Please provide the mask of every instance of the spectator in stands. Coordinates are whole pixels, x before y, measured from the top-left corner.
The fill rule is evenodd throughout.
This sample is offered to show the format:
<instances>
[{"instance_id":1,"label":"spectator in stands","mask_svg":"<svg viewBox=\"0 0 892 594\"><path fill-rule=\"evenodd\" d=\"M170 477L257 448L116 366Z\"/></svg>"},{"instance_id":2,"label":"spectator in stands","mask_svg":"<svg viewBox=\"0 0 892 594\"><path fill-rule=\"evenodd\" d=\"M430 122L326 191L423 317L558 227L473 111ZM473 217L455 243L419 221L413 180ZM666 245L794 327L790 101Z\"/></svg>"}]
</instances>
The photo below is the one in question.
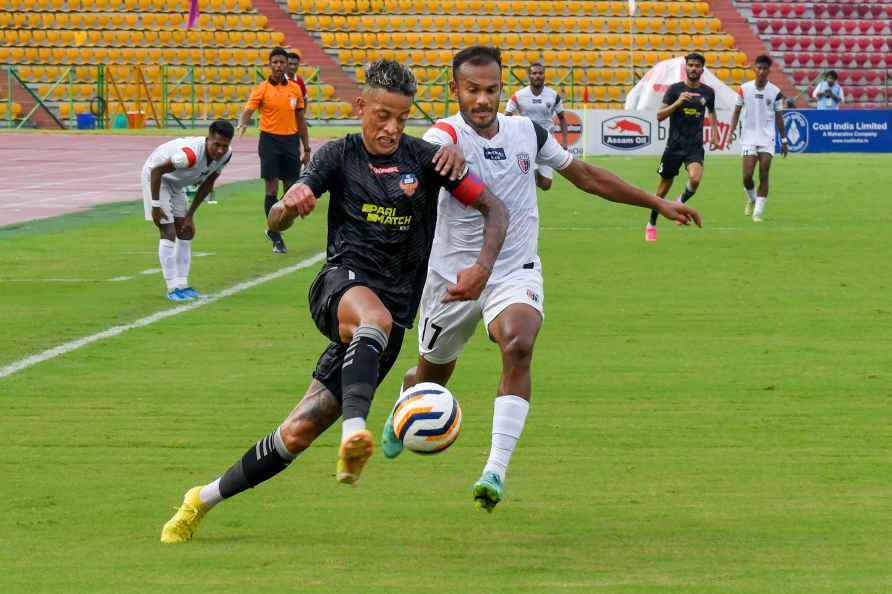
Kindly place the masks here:
<instances>
[{"instance_id":1,"label":"spectator in stands","mask_svg":"<svg viewBox=\"0 0 892 594\"><path fill-rule=\"evenodd\" d=\"M285 49L277 47L272 50L269 57L270 77L254 88L242 114L238 126L239 136L243 135L255 110L260 109L260 138L258 148L261 164L261 175L265 183L265 209L267 217L272 206L277 202L278 182L282 179L283 195L299 176L300 164L309 162L310 154L309 138L306 125L304 97L297 83L288 79L286 75L288 53ZM287 248L279 232L267 231L267 236L273 243L273 253L287 253ZM301 161L299 149L303 143L303 157Z\"/></svg>"},{"instance_id":2,"label":"spectator in stands","mask_svg":"<svg viewBox=\"0 0 892 594\"><path fill-rule=\"evenodd\" d=\"M287 56L287 62L286 75L288 79L296 82L301 89L306 104L307 92L305 82L298 72L301 62L301 56L296 52L289 52Z\"/></svg>"},{"instance_id":3,"label":"spectator in stands","mask_svg":"<svg viewBox=\"0 0 892 594\"><path fill-rule=\"evenodd\" d=\"M844 96L842 87L837 82L838 76L834 70L829 70L825 75L825 79L816 86L812 96L817 100L817 109L839 109L839 105L844 101Z\"/></svg>"}]
</instances>

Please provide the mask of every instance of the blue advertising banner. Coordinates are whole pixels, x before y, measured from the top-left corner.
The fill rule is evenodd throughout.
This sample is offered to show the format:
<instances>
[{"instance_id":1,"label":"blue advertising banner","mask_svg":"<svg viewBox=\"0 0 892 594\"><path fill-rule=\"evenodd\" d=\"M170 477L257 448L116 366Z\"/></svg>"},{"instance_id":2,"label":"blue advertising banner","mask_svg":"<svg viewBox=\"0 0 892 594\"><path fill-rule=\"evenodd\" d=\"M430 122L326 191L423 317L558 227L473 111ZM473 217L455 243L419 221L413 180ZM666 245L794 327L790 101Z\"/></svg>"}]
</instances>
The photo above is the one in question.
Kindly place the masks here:
<instances>
[{"instance_id":1,"label":"blue advertising banner","mask_svg":"<svg viewBox=\"0 0 892 594\"><path fill-rule=\"evenodd\" d=\"M789 142L789 151L795 153L856 152L892 152L892 110L830 110L794 109L783 111L783 117Z\"/></svg>"}]
</instances>

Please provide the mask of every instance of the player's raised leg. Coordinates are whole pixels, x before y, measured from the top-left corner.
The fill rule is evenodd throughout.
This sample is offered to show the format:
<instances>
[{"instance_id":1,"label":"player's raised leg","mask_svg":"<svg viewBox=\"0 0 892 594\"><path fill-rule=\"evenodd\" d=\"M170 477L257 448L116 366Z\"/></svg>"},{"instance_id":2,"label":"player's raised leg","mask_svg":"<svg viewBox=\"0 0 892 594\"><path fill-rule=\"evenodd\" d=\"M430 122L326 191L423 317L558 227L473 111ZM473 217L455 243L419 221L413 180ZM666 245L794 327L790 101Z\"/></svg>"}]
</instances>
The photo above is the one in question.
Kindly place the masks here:
<instances>
[{"instance_id":1,"label":"player's raised leg","mask_svg":"<svg viewBox=\"0 0 892 594\"><path fill-rule=\"evenodd\" d=\"M341 373L343 410L342 438L337 467L337 480L342 483L352 484L359 480L363 467L373 452L373 442L371 434L366 428L366 420L378 382L379 364L380 358L387 348L393 322L390 312L373 291L366 286L358 285L348 288L339 301L337 313L341 341L348 344Z\"/></svg>"},{"instance_id":2,"label":"player's raised leg","mask_svg":"<svg viewBox=\"0 0 892 594\"><path fill-rule=\"evenodd\" d=\"M502 371L498 393L494 406L490 453L480 478L473 487L474 504L479 508L491 512L504 496L503 489L509 463L525 424L531 396L531 366L534 343L542 323L542 314L527 304L515 303L503 310L488 326L491 338L499 345L502 357Z\"/></svg>"},{"instance_id":3,"label":"player's raised leg","mask_svg":"<svg viewBox=\"0 0 892 594\"><path fill-rule=\"evenodd\" d=\"M303 398L279 427L253 445L222 475L210 483L194 487L187 492L181 505L175 514L162 528L161 541L170 544L186 542L192 539L202 519L215 505L273 477L283 470L340 416L341 405L332 393L319 381L313 380Z\"/></svg>"},{"instance_id":4,"label":"player's raised leg","mask_svg":"<svg viewBox=\"0 0 892 594\"><path fill-rule=\"evenodd\" d=\"M769 189L769 176L772 159L772 155L767 152L761 152L758 154L759 166L759 186L756 198L755 207L753 213L753 222L761 222L763 219L764 211Z\"/></svg>"},{"instance_id":5,"label":"player's raised leg","mask_svg":"<svg viewBox=\"0 0 892 594\"><path fill-rule=\"evenodd\" d=\"M754 180L754 175L757 158L755 154L748 154L748 150L744 149L745 154L742 159L742 168L743 184L746 195L746 200L744 212L745 216L752 216L757 197Z\"/></svg>"}]
</instances>

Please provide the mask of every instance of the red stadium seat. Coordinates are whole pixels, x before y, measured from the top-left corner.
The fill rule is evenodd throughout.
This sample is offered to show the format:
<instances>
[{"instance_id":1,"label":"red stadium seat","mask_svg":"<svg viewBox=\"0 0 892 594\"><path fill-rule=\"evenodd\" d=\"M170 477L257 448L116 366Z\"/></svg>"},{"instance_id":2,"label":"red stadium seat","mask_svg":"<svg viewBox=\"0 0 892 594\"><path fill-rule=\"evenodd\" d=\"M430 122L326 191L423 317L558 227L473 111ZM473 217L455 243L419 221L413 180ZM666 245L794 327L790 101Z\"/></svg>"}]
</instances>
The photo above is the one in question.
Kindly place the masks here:
<instances>
[{"instance_id":1,"label":"red stadium seat","mask_svg":"<svg viewBox=\"0 0 892 594\"><path fill-rule=\"evenodd\" d=\"M756 21L756 27L760 34L764 35L769 31L770 25L770 21L760 19Z\"/></svg>"},{"instance_id":2,"label":"red stadium seat","mask_svg":"<svg viewBox=\"0 0 892 594\"><path fill-rule=\"evenodd\" d=\"M881 74L875 70L864 70L863 73L864 81L868 84L873 84L877 82L881 78Z\"/></svg>"},{"instance_id":3,"label":"red stadium seat","mask_svg":"<svg viewBox=\"0 0 892 594\"><path fill-rule=\"evenodd\" d=\"M765 15L765 9L763 4L759 3L753 3L751 6L752 12L754 17L759 17Z\"/></svg>"},{"instance_id":4,"label":"red stadium seat","mask_svg":"<svg viewBox=\"0 0 892 594\"><path fill-rule=\"evenodd\" d=\"M847 35L852 35L856 33L856 31L859 27L858 21L848 20L843 23L843 28Z\"/></svg>"},{"instance_id":5,"label":"red stadium seat","mask_svg":"<svg viewBox=\"0 0 892 594\"><path fill-rule=\"evenodd\" d=\"M882 37L872 37L871 40L871 46L874 52L881 52L886 44L886 40Z\"/></svg>"},{"instance_id":6,"label":"red stadium seat","mask_svg":"<svg viewBox=\"0 0 892 594\"><path fill-rule=\"evenodd\" d=\"M835 20L833 21L829 21L830 28L833 35L839 35L842 28L842 21Z\"/></svg>"}]
</instances>

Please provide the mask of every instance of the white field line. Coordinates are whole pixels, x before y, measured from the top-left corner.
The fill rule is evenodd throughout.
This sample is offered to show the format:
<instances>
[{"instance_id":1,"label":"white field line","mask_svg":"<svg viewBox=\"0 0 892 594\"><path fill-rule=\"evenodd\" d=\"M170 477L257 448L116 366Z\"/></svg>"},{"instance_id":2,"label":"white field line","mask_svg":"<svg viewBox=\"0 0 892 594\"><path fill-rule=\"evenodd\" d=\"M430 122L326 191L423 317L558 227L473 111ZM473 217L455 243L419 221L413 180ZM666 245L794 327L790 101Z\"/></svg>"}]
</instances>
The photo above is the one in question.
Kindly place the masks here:
<instances>
[{"instance_id":1,"label":"white field line","mask_svg":"<svg viewBox=\"0 0 892 594\"><path fill-rule=\"evenodd\" d=\"M100 332L71 341L12 363L0 369L0 378L6 377L29 367L65 354L95 342L117 336L129 330L144 327L164 319L199 308L273 280L313 265L324 259L325 253L321 252L295 264L267 274L248 281L243 282L201 299L182 305L161 311L130 323L112 327Z\"/></svg>"}]
</instances>

